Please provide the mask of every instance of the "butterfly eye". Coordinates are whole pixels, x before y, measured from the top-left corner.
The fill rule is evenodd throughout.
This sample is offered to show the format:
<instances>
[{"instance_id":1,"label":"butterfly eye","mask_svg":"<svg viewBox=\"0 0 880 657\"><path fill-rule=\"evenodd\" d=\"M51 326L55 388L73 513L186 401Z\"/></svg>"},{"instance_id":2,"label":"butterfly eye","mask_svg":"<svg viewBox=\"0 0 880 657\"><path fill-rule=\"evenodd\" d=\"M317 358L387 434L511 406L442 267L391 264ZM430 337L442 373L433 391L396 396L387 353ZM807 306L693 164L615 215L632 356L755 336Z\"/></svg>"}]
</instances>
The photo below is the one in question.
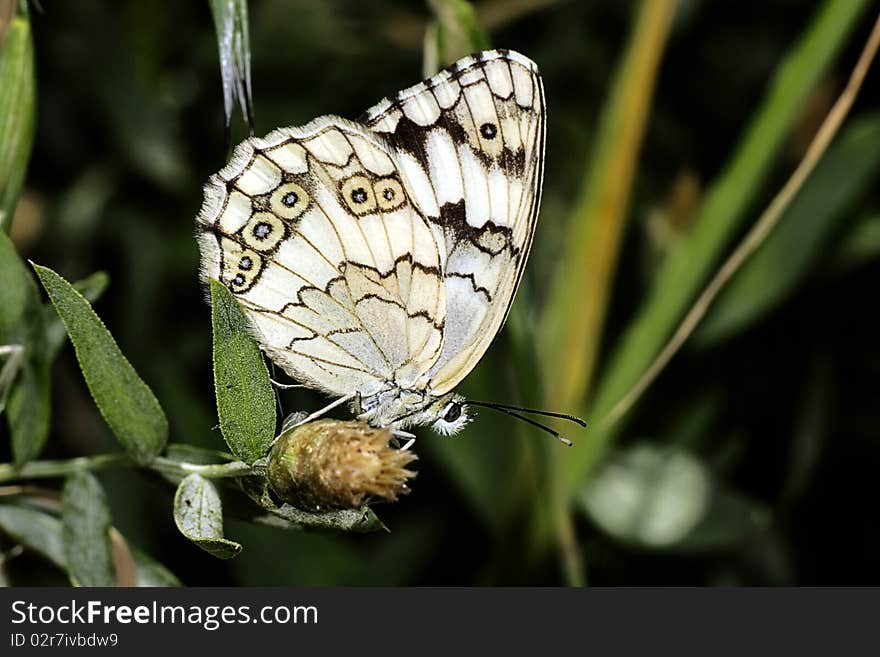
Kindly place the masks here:
<instances>
[{"instance_id":1,"label":"butterfly eye","mask_svg":"<svg viewBox=\"0 0 880 657\"><path fill-rule=\"evenodd\" d=\"M462 411L461 405L457 402L453 402L447 405L444 411L443 418L446 422L454 422L460 418Z\"/></svg>"},{"instance_id":2,"label":"butterfly eye","mask_svg":"<svg viewBox=\"0 0 880 657\"><path fill-rule=\"evenodd\" d=\"M464 405L460 399L455 399L445 405L442 409L433 425L434 430L443 435L451 435L456 433L470 421L465 412Z\"/></svg>"}]
</instances>

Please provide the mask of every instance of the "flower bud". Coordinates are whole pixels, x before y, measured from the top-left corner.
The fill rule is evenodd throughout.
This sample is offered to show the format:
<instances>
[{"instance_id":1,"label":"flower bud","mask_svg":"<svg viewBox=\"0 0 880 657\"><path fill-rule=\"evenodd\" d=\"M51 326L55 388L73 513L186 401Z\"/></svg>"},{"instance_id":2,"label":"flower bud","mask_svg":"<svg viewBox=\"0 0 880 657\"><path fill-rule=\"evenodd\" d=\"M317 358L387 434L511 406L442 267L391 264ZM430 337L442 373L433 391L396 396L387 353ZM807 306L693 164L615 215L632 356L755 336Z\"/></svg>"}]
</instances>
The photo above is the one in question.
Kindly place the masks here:
<instances>
[{"instance_id":1,"label":"flower bud","mask_svg":"<svg viewBox=\"0 0 880 657\"><path fill-rule=\"evenodd\" d=\"M418 458L414 453L389 446L391 431L386 428L374 428L362 422L327 419L311 422L283 433L272 448L268 463L268 479L273 491L283 500L301 509L315 511L331 508L359 508L370 496L395 501L399 495L410 492L406 482L416 474L405 467Z\"/></svg>"}]
</instances>

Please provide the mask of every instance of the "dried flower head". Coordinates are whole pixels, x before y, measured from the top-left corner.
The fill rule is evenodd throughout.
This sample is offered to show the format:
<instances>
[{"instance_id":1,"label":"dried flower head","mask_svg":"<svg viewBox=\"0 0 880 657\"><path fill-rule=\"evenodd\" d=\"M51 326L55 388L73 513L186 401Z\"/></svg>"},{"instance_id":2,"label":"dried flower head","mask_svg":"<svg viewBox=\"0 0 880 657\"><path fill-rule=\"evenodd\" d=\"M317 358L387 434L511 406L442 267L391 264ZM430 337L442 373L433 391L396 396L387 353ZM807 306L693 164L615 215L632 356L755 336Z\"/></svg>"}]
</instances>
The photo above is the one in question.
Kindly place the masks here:
<instances>
[{"instance_id":1,"label":"dried flower head","mask_svg":"<svg viewBox=\"0 0 880 657\"><path fill-rule=\"evenodd\" d=\"M416 473L405 468L418 458L414 453L390 446L391 432L386 428L377 429L358 421L318 420L295 428L283 434L273 447L269 455L268 474L271 487L280 498L300 508L315 511L330 508L358 508L371 496L393 501L410 490L406 484Z\"/></svg>"}]
</instances>

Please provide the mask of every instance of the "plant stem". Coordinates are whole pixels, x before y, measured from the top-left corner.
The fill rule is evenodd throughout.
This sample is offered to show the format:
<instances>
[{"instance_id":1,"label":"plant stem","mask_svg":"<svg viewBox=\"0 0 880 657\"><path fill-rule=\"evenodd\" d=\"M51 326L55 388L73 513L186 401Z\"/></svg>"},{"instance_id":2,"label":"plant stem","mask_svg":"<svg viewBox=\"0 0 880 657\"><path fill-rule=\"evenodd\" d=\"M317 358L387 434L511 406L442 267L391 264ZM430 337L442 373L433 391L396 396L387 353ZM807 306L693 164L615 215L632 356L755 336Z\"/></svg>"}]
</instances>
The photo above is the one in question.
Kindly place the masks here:
<instances>
[{"instance_id":1,"label":"plant stem","mask_svg":"<svg viewBox=\"0 0 880 657\"><path fill-rule=\"evenodd\" d=\"M195 473L205 478L222 478L243 476L257 473L256 469L241 461L218 464L195 464L176 461L162 457L158 457L149 464L150 469L165 473L186 475Z\"/></svg>"},{"instance_id":2,"label":"plant stem","mask_svg":"<svg viewBox=\"0 0 880 657\"><path fill-rule=\"evenodd\" d=\"M9 463L0 464L0 482L27 479L62 477L66 476L78 470L97 470L112 465L133 465L125 454L103 454L89 457L81 457L65 460L32 461L19 466Z\"/></svg>"},{"instance_id":3,"label":"plant stem","mask_svg":"<svg viewBox=\"0 0 880 657\"><path fill-rule=\"evenodd\" d=\"M577 587L582 587L587 585L583 556L576 536L573 518L567 507L557 506L556 511L559 516L555 519L557 536L565 581L568 586Z\"/></svg>"},{"instance_id":4,"label":"plant stem","mask_svg":"<svg viewBox=\"0 0 880 657\"><path fill-rule=\"evenodd\" d=\"M125 454L103 454L89 457L80 457L66 460L44 461L34 461L18 466L8 463L0 463L0 482L29 479L64 477L78 470L97 470L105 467L119 465L127 467L137 467ZM241 461L218 464L195 464L176 461L163 457L156 457L146 468L162 473L185 476L194 473L206 478L217 478L234 477L257 473L257 469Z\"/></svg>"}]
</instances>

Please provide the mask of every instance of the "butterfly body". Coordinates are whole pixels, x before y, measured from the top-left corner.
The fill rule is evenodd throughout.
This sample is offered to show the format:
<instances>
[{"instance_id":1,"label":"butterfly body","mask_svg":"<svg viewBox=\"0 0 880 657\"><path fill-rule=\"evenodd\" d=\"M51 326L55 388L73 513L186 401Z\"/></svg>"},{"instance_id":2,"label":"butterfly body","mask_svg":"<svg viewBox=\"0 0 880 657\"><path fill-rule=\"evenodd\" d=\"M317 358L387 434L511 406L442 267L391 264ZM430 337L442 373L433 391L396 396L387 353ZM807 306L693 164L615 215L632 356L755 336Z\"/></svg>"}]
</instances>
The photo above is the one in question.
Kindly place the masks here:
<instances>
[{"instance_id":1,"label":"butterfly body","mask_svg":"<svg viewBox=\"0 0 880 657\"><path fill-rule=\"evenodd\" d=\"M542 181L545 117L542 85L535 64L516 52L496 50L467 57L437 75L378 103L358 123L327 115L298 128L283 128L239 144L229 165L209 179L197 224L203 278L216 278L228 286L244 308L264 352L294 379L350 403L355 414L375 426L403 427L430 424L444 434L458 430L468 420L454 388L473 369L504 322L526 262L536 222Z\"/></svg>"}]
</instances>

